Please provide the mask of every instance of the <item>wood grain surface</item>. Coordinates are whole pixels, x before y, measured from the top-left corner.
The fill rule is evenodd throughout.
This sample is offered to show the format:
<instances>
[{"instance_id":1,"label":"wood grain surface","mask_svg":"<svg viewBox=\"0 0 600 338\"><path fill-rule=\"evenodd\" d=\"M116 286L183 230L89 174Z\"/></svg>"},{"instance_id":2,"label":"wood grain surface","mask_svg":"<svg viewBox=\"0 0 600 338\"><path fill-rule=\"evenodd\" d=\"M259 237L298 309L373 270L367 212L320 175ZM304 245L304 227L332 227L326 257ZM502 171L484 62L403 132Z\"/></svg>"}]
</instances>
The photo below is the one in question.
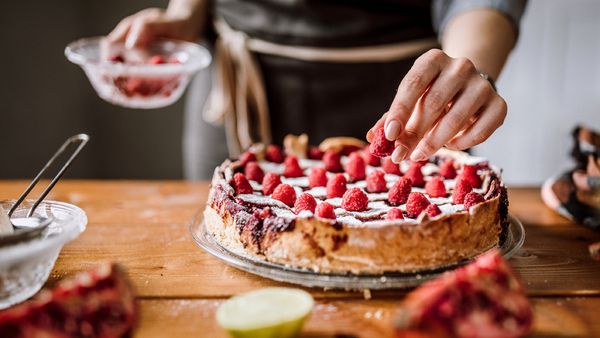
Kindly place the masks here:
<instances>
[{"instance_id":1,"label":"wood grain surface","mask_svg":"<svg viewBox=\"0 0 600 338\"><path fill-rule=\"evenodd\" d=\"M167 331L169 337L227 337L214 320L215 309L225 299L237 293L267 286L284 285L234 269L220 262L197 247L188 232L189 223L205 205L209 185L204 182L158 181L90 181L66 180L59 183L49 198L76 204L87 212L89 222L86 231L77 239L65 246L58 259L48 283L97 266L100 261L117 261L126 268L139 297L141 316L135 335L139 337L164 337ZM600 263L591 259L587 247L590 243L600 241L600 234L575 224L557 215L542 204L537 188L509 189L510 212L524 223L526 231L525 244L510 261L521 276L534 306L536 318L533 337L600 337L600 267ZM310 289L318 303L303 331L303 337L387 337L391 335L391 320L406 290L371 292L372 299L365 300L362 292L327 291L320 289ZM0 181L0 199L15 199L26 186L26 181Z\"/></svg>"}]
</instances>

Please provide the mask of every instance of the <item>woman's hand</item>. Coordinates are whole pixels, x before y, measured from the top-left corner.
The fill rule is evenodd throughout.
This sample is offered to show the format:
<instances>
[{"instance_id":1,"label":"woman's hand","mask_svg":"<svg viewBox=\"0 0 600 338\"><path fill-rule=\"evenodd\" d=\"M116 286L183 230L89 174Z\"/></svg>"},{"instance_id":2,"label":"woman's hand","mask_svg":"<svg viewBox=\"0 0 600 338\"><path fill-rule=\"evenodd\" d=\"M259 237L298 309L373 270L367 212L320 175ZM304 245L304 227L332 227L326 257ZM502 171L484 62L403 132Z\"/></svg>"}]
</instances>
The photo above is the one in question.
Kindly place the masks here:
<instances>
[{"instance_id":1,"label":"woman's hand","mask_svg":"<svg viewBox=\"0 0 600 338\"><path fill-rule=\"evenodd\" d=\"M191 1L184 6L176 1L172 1L168 10L156 8L145 9L141 11L123 19L107 37L108 42L124 42L127 48L141 47L146 45L157 38L168 38L192 41L198 38L205 23L204 9L201 2L197 2Z\"/></svg>"},{"instance_id":2,"label":"woman's hand","mask_svg":"<svg viewBox=\"0 0 600 338\"><path fill-rule=\"evenodd\" d=\"M369 141L375 130L384 126L386 139L395 141L396 147L392 155L392 160L397 163L406 158L417 161L426 159L443 146L453 149L465 149L483 142L503 123L507 113L507 104L494 90L489 82L481 76L472 62L465 58L451 58L441 50L433 49L419 57L401 82L390 108L366 135Z\"/></svg>"}]
</instances>

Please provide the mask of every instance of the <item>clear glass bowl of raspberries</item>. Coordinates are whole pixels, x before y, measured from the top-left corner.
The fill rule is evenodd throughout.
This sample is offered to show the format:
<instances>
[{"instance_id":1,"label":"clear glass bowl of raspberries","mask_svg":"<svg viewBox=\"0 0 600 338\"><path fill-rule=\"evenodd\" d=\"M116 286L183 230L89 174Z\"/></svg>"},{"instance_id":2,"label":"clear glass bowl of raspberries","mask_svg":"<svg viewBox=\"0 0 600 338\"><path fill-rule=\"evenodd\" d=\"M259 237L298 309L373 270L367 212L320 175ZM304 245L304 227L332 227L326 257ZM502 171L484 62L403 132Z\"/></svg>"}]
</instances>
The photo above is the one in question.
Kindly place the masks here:
<instances>
[{"instance_id":1,"label":"clear glass bowl of raspberries","mask_svg":"<svg viewBox=\"0 0 600 338\"><path fill-rule=\"evenodd\" d=\"M157 40L145 48L128 49L121 43L109 43L102 37L92 37L74 41L65 48L65 55L70 61L81 66L99 96L108 102L125 107L147 109L164 107L173 103L181 97L193 74L208 66L211 61L210 53L203 47L194 43L176 40L164 39Z\"/></svg>"},{"instance_id":2,"label":"clear glass bowl of raspberries","mask_svg":"<svg viewBox=\"0 0 600 338\"><path fill-rule=\"evenodd\" d=\"M87 217L84 211L73 205L65 203L52 201L44 201L36 209L33 216L53 219L49 225L40 236L17 242L0 243L0 310L4 309L21 302L29 298L39 291L48 278L51 270L64 244L76 238L86 229ZM25 217L34 201L26 200L15 211L11 217ZM8 211L16 201L10 200L0 201L0 205Z\"/></svg>"}]
</instances>

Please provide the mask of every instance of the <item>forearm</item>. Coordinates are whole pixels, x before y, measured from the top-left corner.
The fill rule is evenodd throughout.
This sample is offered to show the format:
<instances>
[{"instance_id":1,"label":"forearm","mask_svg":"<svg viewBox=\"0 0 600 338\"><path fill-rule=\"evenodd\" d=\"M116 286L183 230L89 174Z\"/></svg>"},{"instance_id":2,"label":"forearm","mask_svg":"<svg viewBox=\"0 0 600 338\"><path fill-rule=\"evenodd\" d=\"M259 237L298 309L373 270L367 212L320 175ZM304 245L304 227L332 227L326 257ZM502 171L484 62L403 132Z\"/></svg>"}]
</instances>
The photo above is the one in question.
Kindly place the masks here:
<instances>
[{"instance_id":1,"label":"forearm","mask_svg":"<svg viewBox=\"0 0 600 338\"><path fill-rule=\"evenodd\" d=\"M442 48L449 56L456 57L465 57L472 61L478 69L489 74L492 78L497 79L508 56L516 42L516 33L509 19L501 13L495 10L482 8L469 11L460 14L450 20L443 33L442 40Z\"/></svg>"}]
</instances>

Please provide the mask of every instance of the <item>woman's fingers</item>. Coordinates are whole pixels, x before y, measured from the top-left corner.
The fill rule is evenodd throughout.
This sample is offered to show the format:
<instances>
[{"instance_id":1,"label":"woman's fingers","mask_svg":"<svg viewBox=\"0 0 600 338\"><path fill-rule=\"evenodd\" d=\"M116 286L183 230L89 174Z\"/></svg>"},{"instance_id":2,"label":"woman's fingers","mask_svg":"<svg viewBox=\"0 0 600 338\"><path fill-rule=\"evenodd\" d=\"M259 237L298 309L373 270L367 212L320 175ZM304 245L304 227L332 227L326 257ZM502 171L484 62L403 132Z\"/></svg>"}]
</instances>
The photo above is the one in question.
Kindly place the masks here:
<instances>
[{"instance_id":1,"label":"woman's fingers","mask_svg":"<svg viewBox=\"0 0 600 338\"><path fill-rule=\"evenodd\" d=\"M410 156L411 160L420 161L428 158L455 136L468 125L472 119L487 101L494 95L493 90L487 81L479 81L483 79L472 79L461 94L457 96L448 112L440 119L431 131L426 134L418 143L415 149Z\"/></svg>"},{"instance_id":2,"label":"woman's fingers","mask_svg":"<svg viewBox=\"0 0 600 338\"><path fill-rule=\"evenodd\" d=\"M440 49L432 49L419 57L399 85L398 90L389 110L389 114L385 121L385 135L388 140L392 141L397 139L410 117L417 102L432 82L440 73L445 64L449 59Z\"/></svg>"},{"instance_id":3,"label":"woman's fingers","mask_svg":"<svg viewBox=\"0 0 600 338\"><path fill-rule=\"evenodd\" d=\"M118 25L107 35L107 40L112 43L120 42L124 42L131 26L131 22L132 18L131 17L127 17L120 21Z\"/></svg>"},{"instance_id":4,"label":"woman's fingers","mask_svg":"<svg viewBox=\"0 0 600 338\"><path fill-rule=\"evenodd\" d=\"M499 96L495 95L485 107L475 122L466 129L450 140L446 145L449 148L459 150L467 149L483 142L489 138L496 129L502 125L507 114L507 106L505 101Z\"/></svg>"}]
</instances>

